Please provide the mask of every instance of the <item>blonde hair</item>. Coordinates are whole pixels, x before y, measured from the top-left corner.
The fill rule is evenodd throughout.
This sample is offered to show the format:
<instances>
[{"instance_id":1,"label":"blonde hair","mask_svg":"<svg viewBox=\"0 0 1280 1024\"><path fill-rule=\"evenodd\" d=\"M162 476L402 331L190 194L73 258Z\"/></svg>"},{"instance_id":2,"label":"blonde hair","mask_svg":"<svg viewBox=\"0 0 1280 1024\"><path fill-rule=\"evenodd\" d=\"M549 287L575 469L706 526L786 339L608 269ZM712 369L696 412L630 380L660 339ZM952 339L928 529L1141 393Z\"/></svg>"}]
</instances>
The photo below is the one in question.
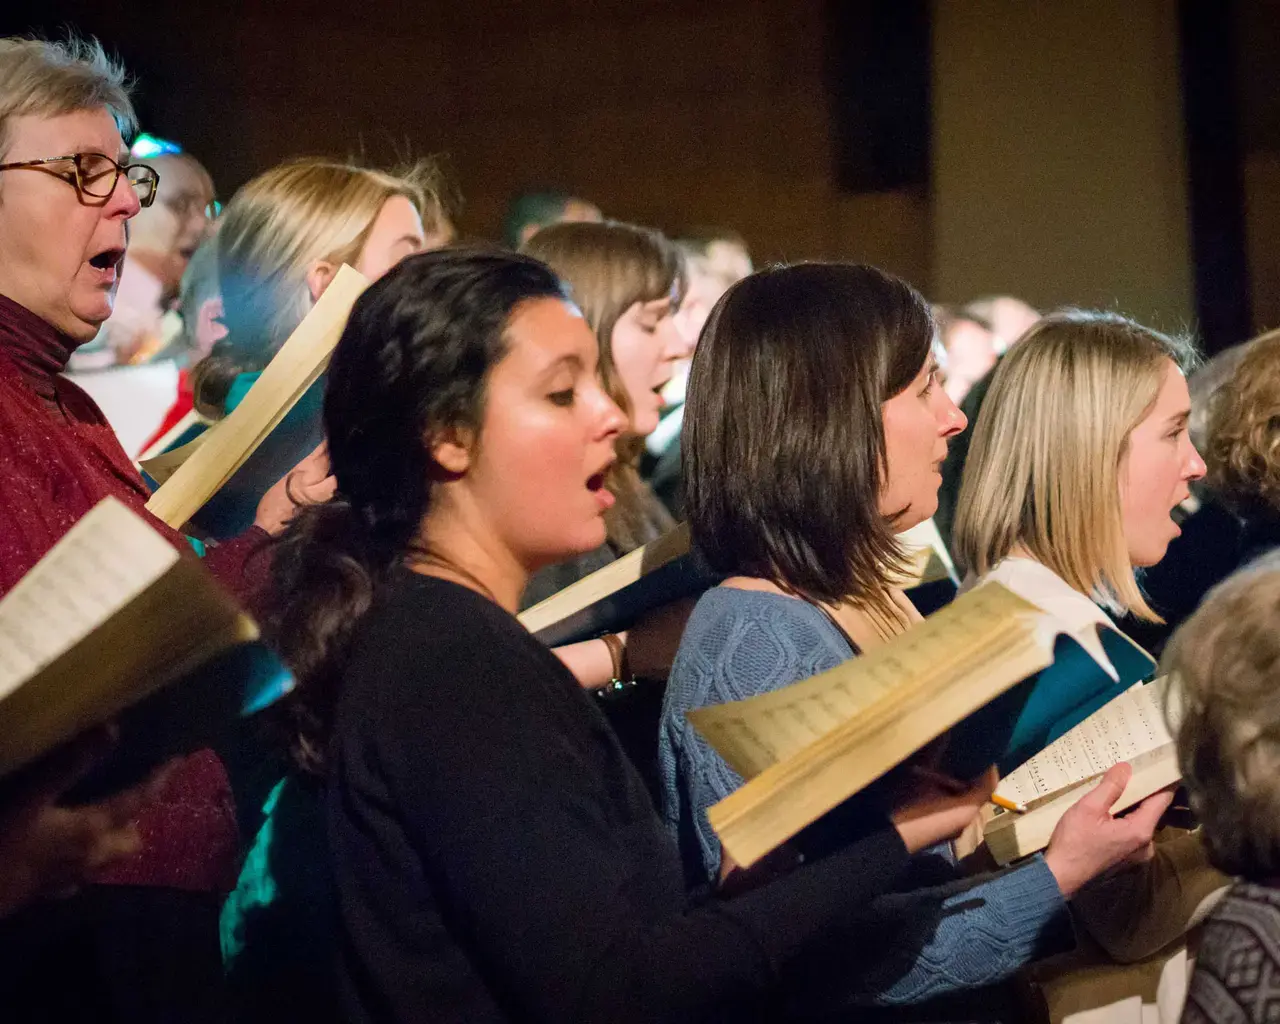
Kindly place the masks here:
<instances>
[{"instance_id":1,"label":"blonde hair","mask_svg":"<svg viewBox=\"0 0 1280 1024\"><path fill-rule=\"evenodd\" d=\"M1236 511L1245 516L1261 513L1273 519L1280 514L1280 332L1272 332L1254 341L1229 380L1222 385L1210 401L1205 457L1208 483L1212 490Z\"/></svg>"},{"instance_id":2,"label":"blonde hair","mask_svg":"<svg viewBox=\"0 0 1280 1024\"><path fill-rule=\"evenodd\" d=\"M105 107L111 114L123 138L127 140L136 129L136 120L123 67L108 57L98 41L70 36L61 42L11 37L0 39L0 156L7 152L10 118L22 116L52 117Z\"/></svg>"},{"instance_id":3,"label":"blonde hair","mask_svg":"<svg viewBox=\"0 0 1280 1024\"><path fill-rule=\"evenodd\" d=\"M600 376L606 390L629 418L633 409L622 382L618 378L612 354L612 336L618 320L633 304L671 297L676 310L686 288L685 261L678 247L658 231L619 222L565 222L544 227L527 242L522 251L548 264L569 286L570 293L598 339ZM636 467L643 447L640 438L625 437L618 443L619 461L610 471L608 485L619 501L605 514L609 540L616 549L628 551L655 538L672 525L671 517L640 478Z\"/></svg>"},{"instance_id":4,"label":"blonde hair","mask_svg":"<svg viewBox=\"0 0 1280 1024\"><path fill-rule=\"evenodd\" d=\"M1163 335L1117 314L1068 310L1043 318L1000 363L978 418L964 471L953 538L953 553L962 567L981 577L1019 545L1075 589L1147 621L1160 621L1140 592L1128 554L1120 501L1120 476L1130 434L1154 405L1169 361L1183 367L1194 357L1188 342Z\"/></svg>"},{"instance_id":5,"label":"blonde hair","mask_svg":"<svg viewBox=\"0 0 1280 1024\"><path fill-rule=\"evenodd\" d=\"M1176 631L1166 650L1160 670L1170 678L1170 718L1178 720L1175 727L1180 765L1212 863L1223 871L1257 880L1280 874L1280 691L1275 684L1280 670L1280 558L1270 556L1242 570L1214 589L1195 613Z\"/></svg>"},{"instance_id":6,"label":"blonde hair","mask_svg":"<svg viewBox=\"0 0 1280 1024\"><path fill-rule=\"evenodd\" d=\"M217 268L227 334L193 372L196 407L209 418L220 418L232 382L238 374L263 369L314 303L305 277L310 266L319 259L336 265L356 263L382 207L391 197L404 196L416 207L429 232L445 217L439 200L440 180L437 165L426 160L398 173L321 159L302 159L282 164L256 177L236 193L217 225Z\"/></svg>"}]
</instances>

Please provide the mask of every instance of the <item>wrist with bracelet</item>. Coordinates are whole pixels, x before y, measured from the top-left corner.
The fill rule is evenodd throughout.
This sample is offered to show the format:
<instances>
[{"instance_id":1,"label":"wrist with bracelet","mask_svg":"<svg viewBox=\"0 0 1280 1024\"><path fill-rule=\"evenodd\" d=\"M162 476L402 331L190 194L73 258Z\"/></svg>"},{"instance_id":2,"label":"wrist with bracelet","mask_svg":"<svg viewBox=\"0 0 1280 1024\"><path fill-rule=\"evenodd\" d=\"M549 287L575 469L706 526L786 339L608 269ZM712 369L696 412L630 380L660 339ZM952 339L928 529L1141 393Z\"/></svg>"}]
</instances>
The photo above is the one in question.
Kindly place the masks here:
<instances>
[{"instance_id":1,"label":"wrist with bracelet","mask_svg":"<svg viewBox=\"0 0 1280 1024\"><path fill-rule=\"evenodd\" d=\"M630 669L625 642L617 633L606 633L599 638L605 643L610 655L612 667L612 674L608 684L596 691L599 696L613 695L628 690L636 685L636 681Z\"/></svg>"}]
</instances>

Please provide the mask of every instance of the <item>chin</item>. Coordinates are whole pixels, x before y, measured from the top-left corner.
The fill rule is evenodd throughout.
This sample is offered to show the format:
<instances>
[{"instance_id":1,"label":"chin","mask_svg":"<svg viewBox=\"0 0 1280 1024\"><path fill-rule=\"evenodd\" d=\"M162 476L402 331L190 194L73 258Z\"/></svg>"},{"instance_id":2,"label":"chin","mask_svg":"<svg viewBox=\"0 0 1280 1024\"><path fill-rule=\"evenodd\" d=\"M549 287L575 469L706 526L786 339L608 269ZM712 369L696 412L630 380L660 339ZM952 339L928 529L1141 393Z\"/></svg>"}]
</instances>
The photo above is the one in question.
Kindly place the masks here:
<instances>
[{"instance_id":1,"label":"chin","mask_svg":"<svg viewBox=\"0 0 1280 1024\"><path fill-rule=\"evenodd\" d=\"M89 317L74 313L69 316L65 322L52 324L60 331L73 339L80 345L86 344L94 340L98 334L102 324L110 317L110 310L104 315L97 315Z\"/></svg>"},{"instance_id":2,"label":"chin","mask_svg":"<svg viewBox=\"0 0 1280 1024\"><path fill-rule=\"evenodd\" d=\"M1156 548L1152 547L1142 551L1131 553L1130 559L1132 566L1136 569L1143 569L1152 567L1162 561L1167 552L1168 542Z\"/></svg>"}]
</instances>

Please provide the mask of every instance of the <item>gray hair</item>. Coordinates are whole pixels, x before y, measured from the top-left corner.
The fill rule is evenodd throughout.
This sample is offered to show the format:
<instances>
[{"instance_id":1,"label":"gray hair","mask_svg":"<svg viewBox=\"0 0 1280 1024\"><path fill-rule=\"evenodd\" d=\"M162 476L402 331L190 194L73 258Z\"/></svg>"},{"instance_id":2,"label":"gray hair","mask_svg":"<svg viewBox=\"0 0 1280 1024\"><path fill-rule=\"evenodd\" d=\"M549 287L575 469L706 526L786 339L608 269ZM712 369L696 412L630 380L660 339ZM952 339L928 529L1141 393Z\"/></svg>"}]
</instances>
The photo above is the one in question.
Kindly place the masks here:
<instances>
[{"instance_id":1,"label":"gray hair","mask_svg":"<svg viewBox=\"0 0 1280 1024\"><path fill-rule=\"evenodd\" d=\"M6 151L9 143L9 120L14 117L32 115L50 117L107 107L124 139L129 139L136 129L136 120L124 68L108 56L97 40L70 36L63 41L10 37L0 39L0 155Z\"/></svg>"},{"instance_id":2,"label":"gray hair","mask_svg":"<svg viewBox=\"0 0 1280 1024\"><path fill-rule=\"evenodd\" d=\"M1170 719L1179 719L1176 728L1179 761L1193 808L1200 820L1210 860L1222 871L1256 880L1273 877L1280 871L1280 691L1275 684L1280 668L1280 558L1273 554L1246 567L1212 590L1198 610L1177 630L1166 649L1161 670L1170 677Z\"/></svg>"}]
</instances>

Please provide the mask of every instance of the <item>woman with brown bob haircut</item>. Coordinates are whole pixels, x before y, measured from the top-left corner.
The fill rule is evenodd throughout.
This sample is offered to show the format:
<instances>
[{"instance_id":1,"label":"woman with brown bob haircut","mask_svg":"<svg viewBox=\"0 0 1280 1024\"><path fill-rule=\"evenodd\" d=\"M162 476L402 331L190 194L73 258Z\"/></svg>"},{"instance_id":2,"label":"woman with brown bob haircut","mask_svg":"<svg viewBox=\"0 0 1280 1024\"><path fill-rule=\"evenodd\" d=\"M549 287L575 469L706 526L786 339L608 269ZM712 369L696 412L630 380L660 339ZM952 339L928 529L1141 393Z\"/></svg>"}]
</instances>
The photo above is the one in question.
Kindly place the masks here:
<instances>
[{"instance_id":1,"label":"woman with brown bob haircut","mask_svg":"<svg viewBox=\"0 0 1280 1024\"><path fill-rule=\"evenodd\" d=\"M762 271L735 285L719 302L705 327L694 358L687 401L684 447L687 505L694 544L727 580L702 596L689 621L669 678L660 739L666 825L680 841L688 873L714 881L728 872L705 812L743 782L687 724L688 710L774 691L837 665L896 636L921 617L898 585L903 557L894 536L933 515L948 439L963 430L966 419L938 384L930 308L912 286L875 268L846 264L808 264ZM1154 818L1117 823L1105 815L1065 819L1044 856L982 880L964 880L944 861L943 876L916 874L917 889L877 900L868 916L868 928L885 937L876 954L859 961L861 1000L874 1004L906 1004L1003 983L1028 962L1069 948L1073 941L1065 902L1081 885L1150 839ZM858 814L869 824L894 816L903 790L921 796L920 787L887 784L863 796ZM998 1000L981 996L982 1010L999 1015ZM994 772L971 786L994 785Z\"/></svg>"}]
</instances>

